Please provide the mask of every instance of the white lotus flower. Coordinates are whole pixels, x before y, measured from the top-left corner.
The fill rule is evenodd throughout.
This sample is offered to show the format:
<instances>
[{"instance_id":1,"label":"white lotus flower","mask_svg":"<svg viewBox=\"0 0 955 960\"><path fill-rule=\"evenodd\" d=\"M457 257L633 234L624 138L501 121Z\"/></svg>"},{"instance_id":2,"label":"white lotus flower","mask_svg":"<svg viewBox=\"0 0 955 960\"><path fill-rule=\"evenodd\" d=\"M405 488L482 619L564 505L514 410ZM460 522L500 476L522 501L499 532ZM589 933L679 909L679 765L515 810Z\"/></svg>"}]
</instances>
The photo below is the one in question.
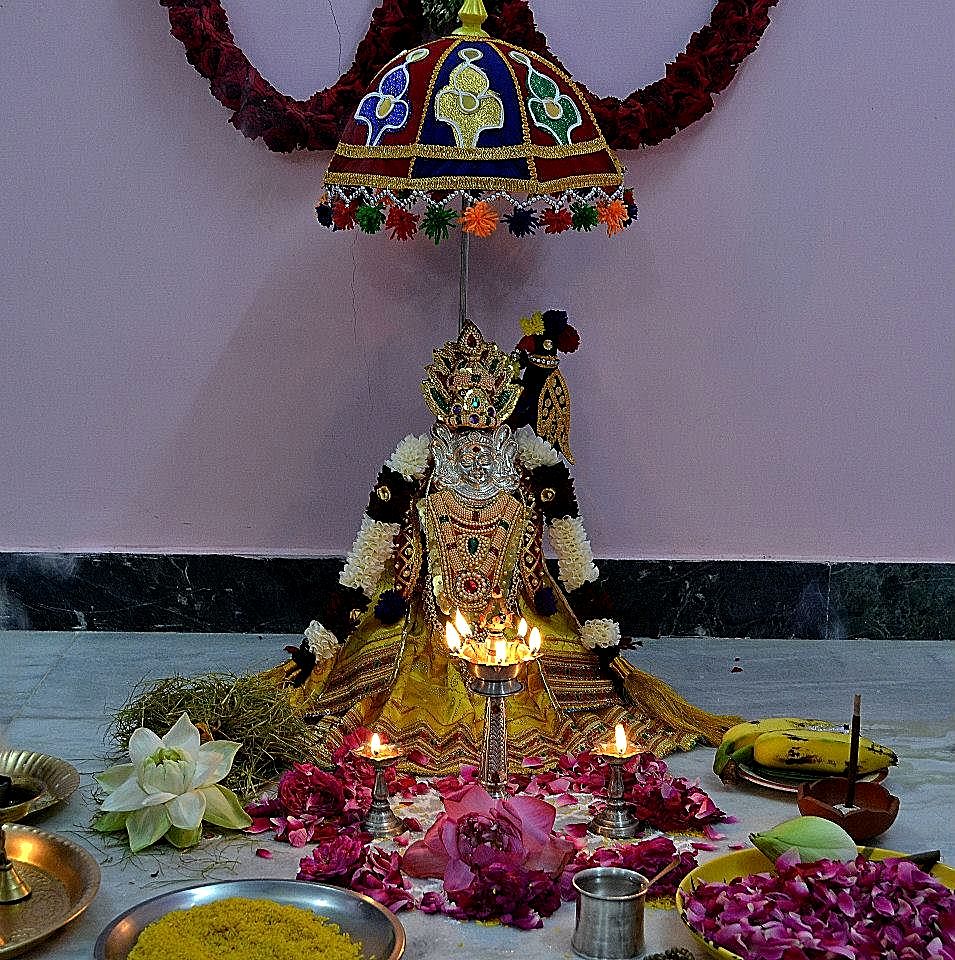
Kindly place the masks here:
<instances>
[{"instance_id":1,"label":"white lotus flower","mask_svg":"<svg viewBox=\"0 0 955 960\"><path fill-rule=\"evenodd\" d=\"M176 846L191 846L201 838L201 821L232 829L241 829L252 823L234 793L217 783L228 774L240 743L216 739L201 745L199 731L184 712L172 728L161 738L144 726L136 729L128 740L131 763L114 766L95 778L109 794L102 804L103 817L96 824L97 829L108 832L126 827L132 852L141 850L165 836Z\"/></svg>"}]
</instances>

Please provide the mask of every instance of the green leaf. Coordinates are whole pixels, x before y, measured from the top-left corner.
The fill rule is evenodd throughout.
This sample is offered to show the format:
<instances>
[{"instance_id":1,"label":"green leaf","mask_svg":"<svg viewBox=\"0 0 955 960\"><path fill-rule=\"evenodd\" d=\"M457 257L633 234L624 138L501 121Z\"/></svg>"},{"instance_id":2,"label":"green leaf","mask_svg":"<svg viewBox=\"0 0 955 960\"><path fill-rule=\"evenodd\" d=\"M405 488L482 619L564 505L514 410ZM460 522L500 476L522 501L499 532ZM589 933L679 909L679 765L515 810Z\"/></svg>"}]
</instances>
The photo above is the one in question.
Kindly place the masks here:
<instances>
[{"instance_id":1,"label":"green leaf","mask_svg":"<svg viewBox=\"0 0 955 960\"><path fill-rule=\"evenodd\" d=\"M171 822L164 806L159 805L139 809L128 814L125 826L129 837L130 848L133 853L139 852L162 838L170 828Z\"/></svg>"},{"instance_id":2,"label":"green leaf","mask_svg":"<svg viewBox=\"0 0 955 960\"><path fill-rule=\"evenodd\" d=\"M183 849L197 845L202 837L202 831L201 827L191 830L185 830L171 826L164 836L175 847Z\"/></svg>"},{"instance_id":3,"label":"green leaf","mask_svg":"<svg viewBox=\"0 0 955 960\"><path fill-rule=\"evenodd\" d=\"M92 829L101 833L107 833L116 832L125 829L126 823L129 816L129 812L110 812L101 814L92 822Z\"/></svg>"},{"instance_id":4,"label":"green leaf","mask_svg":"<svg viewBox=\"0 0 955 960\"><path fill-rule=\"evenodd\" d=\"M230 790L218 784L204 788L200 791L206 799L206 807L203 819L208 822L218 826L230 829L243 829L251 825L252 820L243 809L236 795Z\"/></svg>"}]
</instances>

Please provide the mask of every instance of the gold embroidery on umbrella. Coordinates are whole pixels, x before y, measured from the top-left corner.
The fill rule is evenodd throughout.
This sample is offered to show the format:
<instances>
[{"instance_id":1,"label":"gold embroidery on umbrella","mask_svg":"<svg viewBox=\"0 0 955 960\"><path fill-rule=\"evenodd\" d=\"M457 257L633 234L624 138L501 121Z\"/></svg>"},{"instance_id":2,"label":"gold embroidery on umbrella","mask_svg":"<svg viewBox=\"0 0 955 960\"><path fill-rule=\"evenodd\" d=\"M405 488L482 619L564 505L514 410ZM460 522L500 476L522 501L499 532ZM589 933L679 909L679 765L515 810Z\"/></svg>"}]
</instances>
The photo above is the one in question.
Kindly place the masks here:
<instances>
[{"instance_id":1,"label":"gold embroidery on umbrella","mask_svg":"<svg viewBox=\"0 0 955 960\"><path fill-rule=\"evenodd\" d=\"M486 73L475 64L483 55L481 51L472 47L462 47L457 52L461 61L451 72L446 86L439 90L435 102L435 115L437 119L449 124L454 132L455 140L458 147L475 148L483 131L502 128L504 123L504 111L502 98L490 88L490 83Z\"/></svg>"}]
</instances>

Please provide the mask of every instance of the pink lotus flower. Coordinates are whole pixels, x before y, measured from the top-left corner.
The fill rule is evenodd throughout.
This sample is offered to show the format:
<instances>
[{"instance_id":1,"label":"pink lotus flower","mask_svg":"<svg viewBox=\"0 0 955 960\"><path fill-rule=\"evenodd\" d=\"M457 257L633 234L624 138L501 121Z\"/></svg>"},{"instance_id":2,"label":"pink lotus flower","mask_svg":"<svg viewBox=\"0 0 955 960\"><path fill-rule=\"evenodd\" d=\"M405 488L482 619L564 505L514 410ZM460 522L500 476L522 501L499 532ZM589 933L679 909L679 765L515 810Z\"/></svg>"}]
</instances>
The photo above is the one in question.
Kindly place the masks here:
<instances>
[{"instance_id":1,"label":"pink lotus flower","mask_svg":"<svg viewBox=\"0 0 955 960\"><path fill-rule=\"evenodd\" d=\"M283 774L279 782L277 798L287 816L300 817L305 814L321 819L338 815L345 809L345 799L342 785L336 777L315 765L306 763L296 763L292 769Z\"/></svg>"},{"instance_id":2,"label":"pink lotus flower","mask_svg":"<svg viewBox=\"0 0 955 960\"><path fill-rule=\"evenodd\" d=\"M312 852L300 861L300 868L296 879L317 882L349 883L357 869L365 862L365 845L355 829L351 828L334 837L326 840L316 846Z\"/></svg>"},{"instance_id":3,"label":"pink lotus flower","mask_svg":"<svg viewBox=\"0 0 955 960\"><path fill-rule=\"evenodd\" d=\"M481 785L472 785L444 798L445 811L428 830L424 838L411 845L404 856L404 869L410 876L442 878L447 893L464 890L475 879L475 872L496 863L554 876L558 875L573 852L573 844L551 833L557 812L554 807L542 800L531 797L509 797L503 800L493 799Z\"/></svg>"}]
</instances>

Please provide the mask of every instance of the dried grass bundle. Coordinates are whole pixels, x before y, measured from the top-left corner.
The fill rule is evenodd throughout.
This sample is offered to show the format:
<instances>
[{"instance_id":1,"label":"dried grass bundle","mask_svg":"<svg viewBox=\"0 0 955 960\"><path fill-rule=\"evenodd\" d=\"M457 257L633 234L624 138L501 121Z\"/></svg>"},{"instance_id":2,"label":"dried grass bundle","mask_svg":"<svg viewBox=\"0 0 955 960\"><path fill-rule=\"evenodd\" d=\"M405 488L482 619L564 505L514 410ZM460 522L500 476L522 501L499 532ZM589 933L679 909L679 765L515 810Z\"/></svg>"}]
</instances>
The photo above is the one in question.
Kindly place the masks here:
<instances>
[{"instance_id":1,"label":"dried grass bundle","mask_svg":"<svg viewBox=\"0 0 955 960\"><path fill-rule=\"evenodd\" d=\"M130 735L138 727L145 726L162 736L185 711L204 738L232 740L242 744L225 784L245 799L252 799L294 763L313 760L320 745L313 728L306 724L292 702L290 689L280 687L268 676L212 673L193 677L175 676L154 681L141 681L110 723L107 735L119 752L125 752Z\"/></svg>"}]
</instances>

